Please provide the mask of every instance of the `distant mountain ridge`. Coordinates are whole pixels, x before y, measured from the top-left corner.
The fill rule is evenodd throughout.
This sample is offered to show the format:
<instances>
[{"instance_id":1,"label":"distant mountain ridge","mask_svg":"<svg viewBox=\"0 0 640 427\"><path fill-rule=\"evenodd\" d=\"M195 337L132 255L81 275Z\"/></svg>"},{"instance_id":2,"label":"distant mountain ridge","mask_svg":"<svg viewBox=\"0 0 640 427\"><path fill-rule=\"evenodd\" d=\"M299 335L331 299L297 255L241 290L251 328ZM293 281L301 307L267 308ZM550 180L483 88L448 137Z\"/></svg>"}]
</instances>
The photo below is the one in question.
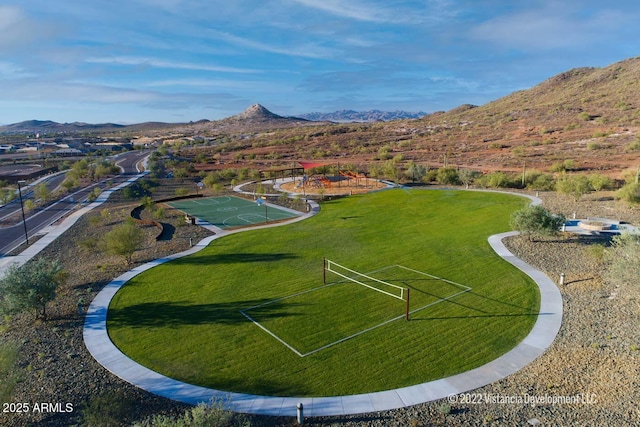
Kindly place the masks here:
<instances>
[{"instance_id":1,"label":"distant mountain ridge","mask_svg":"<svg viewBox=\"0 0 640 427\"><path fill-rule=\"evenodd\" d=\"M424 112L418 112L416 113L399 110L393 111L383 111L374 109L374 110L365 111L343 110L327 113L315 112L303 114L296 116L305 119L315 121L351 122L363 122L386 121L405 119L418 119L428 114Z\"/></svg>"},{"instance_id":2,"label":"distant mountain ridge","mask_svg":"<svg viewBox=\"0 0 640 427\"><path fill-rule=\"evenodd\" d=\"M29 120L21 122L2 126L0 126L0 132L9 133L22 133L45 132L68 132L87 131L108 130L112 130L124 128L126 126L112 123L96 124L90 124L82 122L64 123L60 123L48 120Z\"/></svg>"}]
</instances>

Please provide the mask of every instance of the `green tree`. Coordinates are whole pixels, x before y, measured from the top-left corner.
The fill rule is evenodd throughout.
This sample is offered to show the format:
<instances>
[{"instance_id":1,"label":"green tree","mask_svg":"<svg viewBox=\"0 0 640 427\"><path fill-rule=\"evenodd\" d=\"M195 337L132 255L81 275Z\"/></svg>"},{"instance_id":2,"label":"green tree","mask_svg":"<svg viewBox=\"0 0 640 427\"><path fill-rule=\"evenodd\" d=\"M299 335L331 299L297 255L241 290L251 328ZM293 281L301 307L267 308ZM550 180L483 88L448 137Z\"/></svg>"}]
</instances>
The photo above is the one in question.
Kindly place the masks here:
<instances>
[{"instance_id":1,"label":"green tree","mask_svg":"<svg viewBox=\"0 0 640 427\"><path fill-rule=\"evenodd\" d=\"M4 188L0 188L0 204L5 204L9 202L17 197L17 192L12 189Z\"/></svg>"},{"instance_id":2,"label":"green tree","mask_svg":"<svg viewBox=\"0 0 640 427\"><path fill-rule=\"evenodd\" d=\"M55 298L57 287L65 281L65 274L60 263L56 261L50 261L44 258L38 258L37 260L19 267L15 263L9 267L4 277L0 281L0 304L2 311L9 314L31 310L35 310L42 318L46 318L46 304Z\"/></svg>"},{"instance_id":3,"label":"green tree","mask_svg":"<svg viewBox=\"0 0 640 427\"><path fill-rule=\"evenodd\" d=\"M417 164L412 161L410 161L408 165L407 169L405 173L408 178L414 183L417 181L419 182L423 179L426 174L426 169L423 165Z\"/></svg>"},{"instance_id":4,"label":"green tree","mask_svg":"<svg viewBox=\"0 0 640 427\"><path fill-rule=\"evenodd\" d=\"M459 180L466 186L464 187L468 189L471 183L473 183L475 179L479 177L482 174L478 171L476 171L469 169L459 169L458 174Z\"/></svg>"},{"instance_id":5,"label":"green tree","mask_svg":"<svg viewBox=\"0 0 640 427\"><path fill-rule=\"evenodd\" d=\"M46 201L51 197L51 191L49 188L46 183L42 182L35 186L34 191L35 196L39 199Z\"/></svg>"},{"instance_id":6,"label":"green tree","mask_svg":"<svg viewBox=\"0 0 640 427\"><path fill-rule=\"evenodd\" d=\"M515 212L511 215L510 222L511 227L529 238L529 240L533 240L533 236L538 235L555 235L565 221L564 215L556 215L552 214L540 205L536 206L529 206Z\"/></svg>"},{"instance_id":7,"label":"green tree","mask_svg":"<svg viewBox=\"0 0 640 427\"><path fill-rule=\"evenodd\" d=\"M398 184L401 175L399 165L393 160L389 160L384 163L383 169L385 177L394 181L395 184Z\"/></svg>"},{"instance_id":8,"label":"green tree","mask_svg":"<svg viewBox=\"0 0 640 427\"><path fill-rule=\"evenodd\" d=\"M144 237L142 232L138 226L131 220L126 221L126 222L115 227L105 235L105 239L108 252L114 255L121 256L125 259L126 264L131 265L133 262L133 255L141 245Z\"/></svg>"},{"instance_id":9,"label":"green tree","mask_svg":"<svg viewBox=\"0 0 640 427\"><path fill-rule=\"evenodd\" d=\"M572 196L577 201L585 194L589 192L591 188L588 178L584 175L569 175L565 174L559 178L556 183L556 191Z\"/></svg>"},{"instance_id":10,"label":"green tree","mask_svg":"<svg viewBox=\"0 0 640 427\"><path fill-rule=\"evenodd\" d=\"M588 181L591 188L596 191L609 190L614 187L614 183L613 179L605 175L597 173L588 175Z\"/></svg>"},{"instance_id":11,"label":"green tree","mask_svg":"<svg viewBox=\"0 0 640 427\"><path fill-rule=\"evenodd\" d=\"M88 176L89 174L89 164L87 160L85 158L74 163L70 172L74 172L77 177L80 178L84 178ZM67 176L69 176L69 173L67 173Z\"/></svg>"}]
</instances>

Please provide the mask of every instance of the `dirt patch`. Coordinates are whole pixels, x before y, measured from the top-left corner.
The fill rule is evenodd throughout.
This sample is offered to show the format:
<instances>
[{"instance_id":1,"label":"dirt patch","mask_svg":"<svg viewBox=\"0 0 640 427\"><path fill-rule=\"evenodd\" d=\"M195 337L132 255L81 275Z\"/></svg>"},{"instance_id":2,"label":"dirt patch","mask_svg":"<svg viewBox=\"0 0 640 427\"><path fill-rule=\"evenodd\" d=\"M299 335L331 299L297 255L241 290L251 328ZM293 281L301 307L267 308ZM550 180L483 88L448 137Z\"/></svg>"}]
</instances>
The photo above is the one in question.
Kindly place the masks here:
<instances>
[{"instance_id":1,"label":"dirt patch","mask_svg":"<svg viewBox=\"0 0 640 427\"><path fill-rule=\"evenodd\" d=\"M309 178L303 185L299 178L294 182L285 183L280 186L281 190L291 193L300 193L318 195L339 195L362 194L386 188L388 185L375 179L369 178L360 178L335 176L326 178L314 177Z\"/></svg>"}]
</instances>

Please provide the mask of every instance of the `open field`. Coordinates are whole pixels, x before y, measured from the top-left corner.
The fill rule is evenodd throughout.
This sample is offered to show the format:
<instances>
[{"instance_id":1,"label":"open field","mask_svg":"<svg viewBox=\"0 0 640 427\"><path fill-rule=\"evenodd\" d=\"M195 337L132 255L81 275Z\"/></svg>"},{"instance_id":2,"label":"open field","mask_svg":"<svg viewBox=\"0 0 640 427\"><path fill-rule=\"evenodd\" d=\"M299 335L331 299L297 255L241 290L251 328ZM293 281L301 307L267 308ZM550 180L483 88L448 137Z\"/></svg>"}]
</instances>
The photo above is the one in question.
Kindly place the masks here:
<instances>
[{"instance_id":1,"label":"open field","mask_svg":"<svg viewBox=\"0 0 640 427\"><path fill-rule=\"evenodd\" d=\"M411 385L461 372L478 366L508 351L526 335L537 318L538 291L531 280L495 255L486 241L488 235L507 230L509 213L527 203L523 199L507 195L453 191L395 190L326 202L320 215L306 221L274 229L250 231L216 240L206 250L147 271L126 284L112 302L109 315L109 332L113 341L134 360L171 377L214 388L259 394L316 396L360 393ZM318 298L285 298L321 287L323 255L361 272L374 272L381 277L397 276L402 267L383 272L390 266L401 265L464 285L471 290L456 295L450 284L434 283L443 295L415 300L416 304L438 303L417 312L411 322L398 319L301 358L242 314L250 311L278 335L293 341L304 336L306 352L367 329L404 313L403 302L359 286L330 286L317 293ZM415 272L406 283L418 291L425 276ZM324 309L331 309L331 322L322 320ZM347 329L339 333L332 329L338 325Z\"/></svg>"}]
</instances>

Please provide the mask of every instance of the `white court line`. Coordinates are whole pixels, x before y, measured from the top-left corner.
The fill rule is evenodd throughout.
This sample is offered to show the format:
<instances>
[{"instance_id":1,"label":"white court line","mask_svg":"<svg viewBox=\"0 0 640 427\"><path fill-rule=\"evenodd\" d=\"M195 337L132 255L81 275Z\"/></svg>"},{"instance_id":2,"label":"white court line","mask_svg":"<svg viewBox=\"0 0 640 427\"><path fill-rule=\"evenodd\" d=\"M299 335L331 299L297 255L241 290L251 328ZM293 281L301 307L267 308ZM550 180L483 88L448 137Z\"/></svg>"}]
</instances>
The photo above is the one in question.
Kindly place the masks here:
<instances>
[{"instance_id":1,"label":"white court line","mask_svg":"<svg viewBox=\"0 0 640 427\"><path fill-rule=\"evenodd\" d=\"M364 334L398 320L405 318L406 313L390 319L365 329L353 334L304 353L297 349L275 333L244 312L279 302L291 298L326 288L337 284L350 283L350 279L341 281L329 283L329 284L268 301L264 303L241 310L239 312L261 329L270 335L288 348L300 357L305 357L316 353L346 341ZM413 314L427 308L454 298L459 295L469 292L473 288L446 279L406 267L399 265L392 265L366 274L370 274L392 268L398 267L442 281L463 288L460 292L444 297L440 297L435 301L410 311L409 314Z\"/></svg>"}]
</instances>

